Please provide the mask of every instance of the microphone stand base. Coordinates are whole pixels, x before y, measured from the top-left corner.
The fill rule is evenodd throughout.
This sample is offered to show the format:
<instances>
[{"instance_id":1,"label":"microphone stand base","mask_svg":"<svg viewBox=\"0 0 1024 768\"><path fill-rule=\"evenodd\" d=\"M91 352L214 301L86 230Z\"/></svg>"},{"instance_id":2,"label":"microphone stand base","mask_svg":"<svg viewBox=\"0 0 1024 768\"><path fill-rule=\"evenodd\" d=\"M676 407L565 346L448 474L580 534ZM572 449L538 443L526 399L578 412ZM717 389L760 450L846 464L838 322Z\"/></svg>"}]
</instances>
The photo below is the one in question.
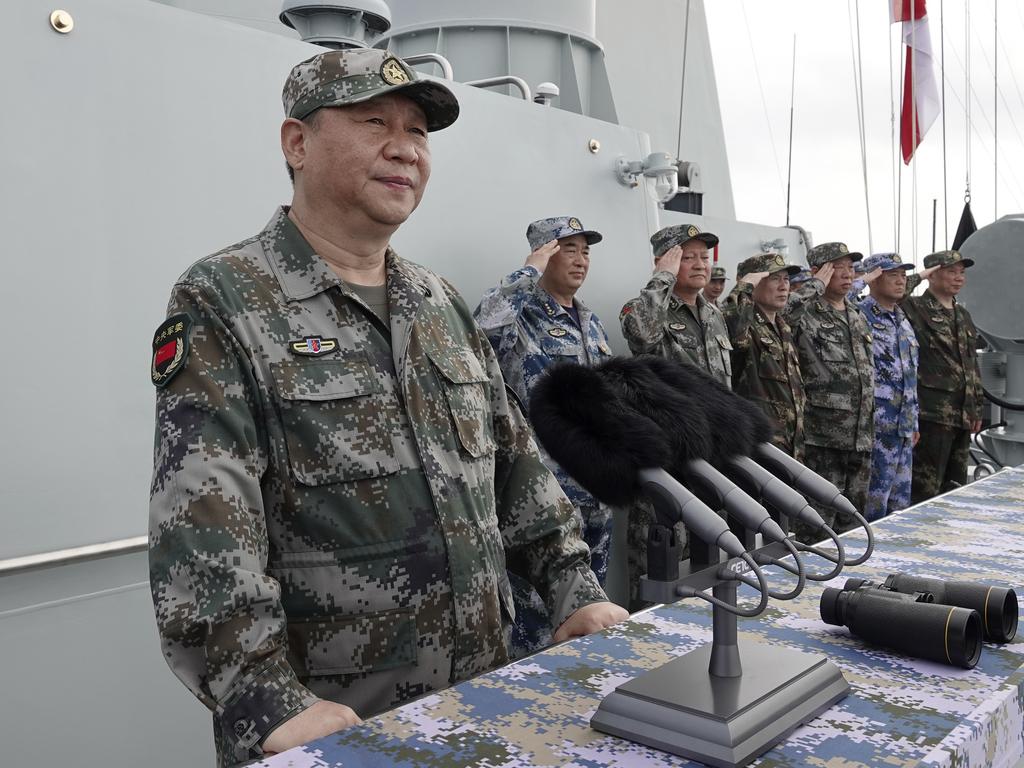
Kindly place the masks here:
<instances>
[{"instance_id":1,"label":"microphone stand base","mask_svg":"<svg viewBox=\"0 0 1024 768\"><path fill-rule=\"evenodd\" d=\"M782 740L798 726L811 720L848 694L849 686L839 669L824 656L745 641L739 649L743 675L731 678L716 677L708 673L712 646L706 645L623 684L605 698L590 722L593 729L714 766L733 768L744 766Z\"/></svg>"}]
</instances>

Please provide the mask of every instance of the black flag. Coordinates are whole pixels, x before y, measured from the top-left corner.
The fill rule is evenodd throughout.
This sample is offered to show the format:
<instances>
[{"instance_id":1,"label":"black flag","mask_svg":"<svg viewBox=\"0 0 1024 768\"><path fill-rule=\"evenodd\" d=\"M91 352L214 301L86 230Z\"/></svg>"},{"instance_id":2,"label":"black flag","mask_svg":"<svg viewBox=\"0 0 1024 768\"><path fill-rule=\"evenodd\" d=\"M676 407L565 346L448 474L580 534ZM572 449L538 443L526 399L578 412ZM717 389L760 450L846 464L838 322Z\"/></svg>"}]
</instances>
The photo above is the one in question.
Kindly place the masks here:
<instances>
[{"instance_id":1,"label":"black flag","mask_svg":"<svg viewBox=\"0 0 1024 768\"><path fill-rule=\"evenodd\" d=\"M977 231L977 227L970 207L970 203L968 200L965 204L954 240L952 246L952 250L959 250L963 244L973 233Z\"/></svg>"}]
</instances>

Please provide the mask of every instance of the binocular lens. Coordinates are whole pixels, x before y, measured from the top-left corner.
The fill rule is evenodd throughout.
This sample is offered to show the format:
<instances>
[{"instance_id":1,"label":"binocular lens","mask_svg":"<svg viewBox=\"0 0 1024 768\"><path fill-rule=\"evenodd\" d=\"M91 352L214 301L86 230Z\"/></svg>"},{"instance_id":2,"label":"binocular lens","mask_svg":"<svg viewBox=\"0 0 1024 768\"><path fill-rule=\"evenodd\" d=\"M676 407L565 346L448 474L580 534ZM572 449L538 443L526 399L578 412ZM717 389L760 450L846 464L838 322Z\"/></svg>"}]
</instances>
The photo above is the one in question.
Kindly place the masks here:
<instances>
[{"instance_id":1,"label":"binocular lens","mask_svg":"<svg viewBox=\"0 0 1024 768\"><path fill-rule=\"evenodd\" d=\"M981 617L985 640L997 643L1007 643L1015 637L1018 620L1018 608L1017 597L1012 589L968 582L949 582L941 580L896 574L892 574L885 580L884 587L901 593L928 592L933 594L936 603L959 606L977 611Z\"/></svg>"}]
</instances>

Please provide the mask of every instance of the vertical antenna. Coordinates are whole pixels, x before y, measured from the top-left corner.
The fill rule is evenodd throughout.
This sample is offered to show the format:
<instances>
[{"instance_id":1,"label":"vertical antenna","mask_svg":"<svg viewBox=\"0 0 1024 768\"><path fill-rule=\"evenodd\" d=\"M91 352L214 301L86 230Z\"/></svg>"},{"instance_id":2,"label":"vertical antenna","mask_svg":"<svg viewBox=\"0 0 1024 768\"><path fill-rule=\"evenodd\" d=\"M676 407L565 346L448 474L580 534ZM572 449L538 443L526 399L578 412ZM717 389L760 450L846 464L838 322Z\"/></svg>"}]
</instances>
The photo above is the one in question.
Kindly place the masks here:
<instances>
[{"instance_id":1,"label":"vertical antenna","mask_svg":"<svg viewBox=\"0 0 1024 768\"><path fill-rule=\"evenodd\" d=\"M676 158L678 161L681 157L681 148L683 117L683 113L685 86L685 75L687 59L688 35L689 27L690 5L690 0L686 1L683 55L679 111L679 121L677 139L677 147Z\"/></svg>"},{"instance_id":2,"label":"vertical antenna","mask_svg":"<svg viewBox=\"0 0 1024 768\"><path fill-rule=\"evenodd\" d=\"M941 63L941 80L942 84L941 99L943 162L943 191L944 213L944 248L948 249L949 242L948 237L948 194L947 169L946 109L945 102L946 90L944 68L945 49L944 40L944 0L940 1L940 41ZM933 253L935 249L933 244Z\"/></svg>"},{"instance_id":3,"label":"vertical antenna","mask_svg":"<svg viewBox=\"0 0 1024 768\"><path fill-rule=\"evenodd\" d=\"M932 240L931 251L932 253L936 252L936 240L937 218L937 198L933 198L933 206L932 229Z\"/></svg>"},{"instance_id":4,"label":"vertical antenna","mask_svg":"<svg viewBox=\"0 0 1024 768\"><path fill-rule=\"evenodd\" d=\"M790 209L792 158L794 115L795 87L795 64L796 42L796 36L794 33L793 42L791 86L791 100L789 134L789 154L787 174L786 213L786 226L790 225Z\"/></svg>"}]
</instances>

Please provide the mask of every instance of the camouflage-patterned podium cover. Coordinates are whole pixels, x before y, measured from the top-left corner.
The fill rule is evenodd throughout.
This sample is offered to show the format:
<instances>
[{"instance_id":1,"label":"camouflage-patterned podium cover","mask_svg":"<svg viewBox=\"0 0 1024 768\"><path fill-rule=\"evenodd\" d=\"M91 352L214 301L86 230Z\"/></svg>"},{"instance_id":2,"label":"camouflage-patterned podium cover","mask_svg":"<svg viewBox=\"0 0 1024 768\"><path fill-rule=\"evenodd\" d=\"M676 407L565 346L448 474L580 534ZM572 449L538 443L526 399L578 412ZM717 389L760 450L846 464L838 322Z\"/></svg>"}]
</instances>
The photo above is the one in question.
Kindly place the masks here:
<instances>
[{"instance_id":1,"label":"camouflage-patterned podium cover","mask_svg":"<svg viewBox=\"0 0 1024 768\"><path fill-rule=\"evenodd\" d=\"M384 767L521 766L695 766L691 761L596 732L588 724L602 697L621 683L711 640L710 610L694 599L644 612L601 634L573 641L374 718L363 725L273 757L259 764L268 768ZM865 646L843 628L824 625L817 612L822 585L812 582L796 601L772 602L761 619L740 619L740 638L824 653L839 665L851 686L850 695L761 757L755 766L869 766L1013 766L1024 752L1024 640L1005 646L986 644L979 665L970 672ZM878 522L876 554L864 565L844 572L833 587L851 576L881 578L893 570L950 579L969 579L1012 587L1024 595L1024 468L1008 470ZM857 534L846 537L855 545Z\"/></svg>"}]
</instances>

